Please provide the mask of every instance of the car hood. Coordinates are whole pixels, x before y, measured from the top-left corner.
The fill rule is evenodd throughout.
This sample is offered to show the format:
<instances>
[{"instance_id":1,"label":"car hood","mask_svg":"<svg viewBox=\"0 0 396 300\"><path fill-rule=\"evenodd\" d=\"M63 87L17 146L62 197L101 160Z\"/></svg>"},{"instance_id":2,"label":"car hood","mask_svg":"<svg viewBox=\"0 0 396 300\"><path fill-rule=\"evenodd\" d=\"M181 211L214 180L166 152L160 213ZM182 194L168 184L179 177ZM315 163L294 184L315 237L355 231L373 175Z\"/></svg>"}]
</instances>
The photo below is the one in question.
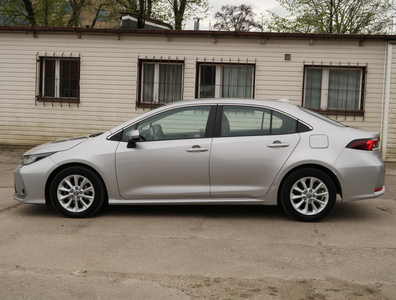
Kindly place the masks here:
<instances>
[{"instance_id":1,"label":"car hood","mask_svg":"<svg viewBox=\"0 0 396 300\"><path fill-rule=\"evenodd\" d=\"M46 143L35 147L24 153L24 155L40 154L43 153L54 152L65 151L70 149L74 147L88 139L88 137L77 137L79 138L75 138L57 141Z\"/></svg>"}]
</instances>

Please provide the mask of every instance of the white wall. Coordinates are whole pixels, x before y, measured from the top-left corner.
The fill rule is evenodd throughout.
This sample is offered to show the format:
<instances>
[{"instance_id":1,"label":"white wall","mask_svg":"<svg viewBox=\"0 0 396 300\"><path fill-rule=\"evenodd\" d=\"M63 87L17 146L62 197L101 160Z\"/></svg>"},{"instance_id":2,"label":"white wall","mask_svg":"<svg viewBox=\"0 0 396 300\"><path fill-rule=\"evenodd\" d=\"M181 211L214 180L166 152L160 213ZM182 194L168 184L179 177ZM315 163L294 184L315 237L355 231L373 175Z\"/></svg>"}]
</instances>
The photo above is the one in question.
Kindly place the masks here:
<instances>
[{"instance_id":1,"label":"white wall","mask_svg":"<svg viewBox=\"0 0 396 300\"><path fill-rule=\"evenodd\" d=\"M391 82L390 87L389 103L388 120L387 124L385 124L387 130L386 151L386 159L389 161L396 161L396 85L393 83L396 83L396 45L392 44L393 52L388 54L391 55L392 60L390 82Z\"/></svg>"},{"instance_id":2,"label":"white wall","mask_svg":"<svg viewBox=\"0 0 396 300\"><path fill-rule=\"evenodd\" d=\"M113 34L82 34L82 38L78 39L76 33L38 33L38 37L34 38L31 32L6 32L2 31L0 37L0 144L33 145L62 138L88 134L107 130L141 113L143 109L136 109L136 85L138 66L138 58L159 59L177 59L185 61L185 76L184 99L193 99L195 94L196 61L211 60L236 63L239 58L242 64L248 59L250 64L256 62L256 83L255 98L271 100L288 97L296 104L301 104L304 63L309 64L313 61L317 64L352 65L367 66L367 85L364 117L337 117L340 122L370 130L380 131L383 93L385 51L386 43L382 40L366 40L361 47L358 40L315 39L313 45L309 45L308 39L271 38L261 45L259 38L230 37L219 37L216 44L210 36L171 36L168 42L166 35L122 35L120 40ZM35 106L36 53L40 55L73 56L81 55L80 105L54 104L38 102ZM394 134L389 142L393 149L388 153L396 153L396 138ZM285 61L284 54L291 54L291 61ZM394 113L396 104L392 103ZM392 116L396 122L396 115Z\"/></svg>"}]
</instances>

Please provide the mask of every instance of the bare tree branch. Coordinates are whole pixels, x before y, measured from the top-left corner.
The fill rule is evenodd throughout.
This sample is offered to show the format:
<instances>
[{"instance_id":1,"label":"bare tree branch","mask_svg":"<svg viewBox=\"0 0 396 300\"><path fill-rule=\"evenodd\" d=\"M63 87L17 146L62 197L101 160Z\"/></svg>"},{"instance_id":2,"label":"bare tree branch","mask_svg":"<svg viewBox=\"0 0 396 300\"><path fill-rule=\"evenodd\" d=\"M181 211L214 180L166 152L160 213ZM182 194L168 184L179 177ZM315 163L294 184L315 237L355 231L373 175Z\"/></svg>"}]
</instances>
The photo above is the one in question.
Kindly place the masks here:
<instances>
[{"instance_id":1,"label":"bare tree branch","mask_svg":"<svg viewBox=\"0 0 396 300\"><path fill-rule=\"evenodd\" d=\"M253 29L257 29L261 30L262 28L260 23L254 19L255 15L251 6L249 5L242 4L238 6L228 5L222 6L221 11L217 12L214 16L216 22L213 27L218 30L231 31L249 31Z\"/></svg>"}]
</instances>

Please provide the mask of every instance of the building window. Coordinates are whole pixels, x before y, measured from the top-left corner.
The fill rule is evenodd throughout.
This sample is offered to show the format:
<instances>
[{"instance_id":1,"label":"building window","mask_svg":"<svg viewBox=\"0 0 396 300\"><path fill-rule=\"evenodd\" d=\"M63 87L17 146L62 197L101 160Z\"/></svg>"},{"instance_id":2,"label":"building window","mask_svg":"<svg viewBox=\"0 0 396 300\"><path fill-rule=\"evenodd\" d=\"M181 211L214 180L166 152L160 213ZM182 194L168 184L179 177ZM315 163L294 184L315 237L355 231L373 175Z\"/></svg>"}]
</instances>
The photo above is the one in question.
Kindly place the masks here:
<instances>
[{"instance_id":1,"label":"building window","mask_svg":"<svg viewBox=\"0 0 396 300\"><path fill-rule=\"evenodd\" d=\"M97 10L96 13L97 17L97 21L105 22L107 18L107 14L106 10Z\"/></svg>"},{"instance_id":2,"label":"building window","mask_svg":"<svg viewBox=\"0 0 396 300\"><path fill-rule=\"evenodd\" d=\"M217 63L213 61L209 62L197 62L197 69L196 98L254 98L254 84L255 64L251 64L247 61L243 63L238 62L236 63L228 62L224 63L224 62Z\"/></svg>"},{"instance_id":3,"label":"building window","mask_svg":"<svg viewBox=\"0 0 396 300\"><path fill-rule=\"evenodd\" d=\"M68 57L39 57L37 61L37 70L36 93L36 100L41 101L55 101L59 102L66 101L79 103L80 99L80 58Z\"/></svg>"},{"instance_id":4,"label":"building window","mask_svg":"<svg viewBox=\"0 0 396 300\"><path fill-rule=\"evenodd\" d=\"M139 91L137 104L141 106L150 105L158 106L167 103L182 100L184 81L184 61L172 60L149 60L145 59L143 60L139 60L139 78L138 87Z\"/></svg>"},{"instance_id":5,"label":"building window","mask_svg":"<svg viewBox=\"0 0 396 300\"><path fill-rule=\"evenodd\" d=\"M365 67L353 66L327 66L329 67L309 65L311 66L305 66L304 75L303 106L312 110L327 114L336 115L363 115L364 111L363 102L364 104Z\"/></svg>"},{"instance_id":6,"label":"building window","mask_svg":"<svg viewBox=\"0 0 396 300\"><path fill-rule=\"evenodd\" d=\"M65 5L65 13L67 14L71 14L73 10L72 11L72 7L70 3L71 2L66 2Z\"/></svg>"}]
</instances>

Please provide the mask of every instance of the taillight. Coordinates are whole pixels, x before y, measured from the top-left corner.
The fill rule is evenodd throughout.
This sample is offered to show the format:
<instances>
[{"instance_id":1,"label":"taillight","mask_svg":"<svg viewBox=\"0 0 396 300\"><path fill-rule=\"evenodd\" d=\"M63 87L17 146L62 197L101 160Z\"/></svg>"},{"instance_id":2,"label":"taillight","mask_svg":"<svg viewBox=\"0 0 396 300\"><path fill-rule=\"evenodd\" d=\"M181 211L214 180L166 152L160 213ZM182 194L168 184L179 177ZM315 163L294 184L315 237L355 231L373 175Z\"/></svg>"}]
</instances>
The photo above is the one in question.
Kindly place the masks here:
<instances>
[{"instance_id":1,"label":"taillight","mask_svg":"<svg viewBox=\"0 0 396 300\"><path fill-rule=\"evenodd\" d=\"M372 139L361 139L355 140L349 143L346 147L347 148L370 151L379 147L380 142L380 138L376 138Z\"/></svg>"}]
</instances>

